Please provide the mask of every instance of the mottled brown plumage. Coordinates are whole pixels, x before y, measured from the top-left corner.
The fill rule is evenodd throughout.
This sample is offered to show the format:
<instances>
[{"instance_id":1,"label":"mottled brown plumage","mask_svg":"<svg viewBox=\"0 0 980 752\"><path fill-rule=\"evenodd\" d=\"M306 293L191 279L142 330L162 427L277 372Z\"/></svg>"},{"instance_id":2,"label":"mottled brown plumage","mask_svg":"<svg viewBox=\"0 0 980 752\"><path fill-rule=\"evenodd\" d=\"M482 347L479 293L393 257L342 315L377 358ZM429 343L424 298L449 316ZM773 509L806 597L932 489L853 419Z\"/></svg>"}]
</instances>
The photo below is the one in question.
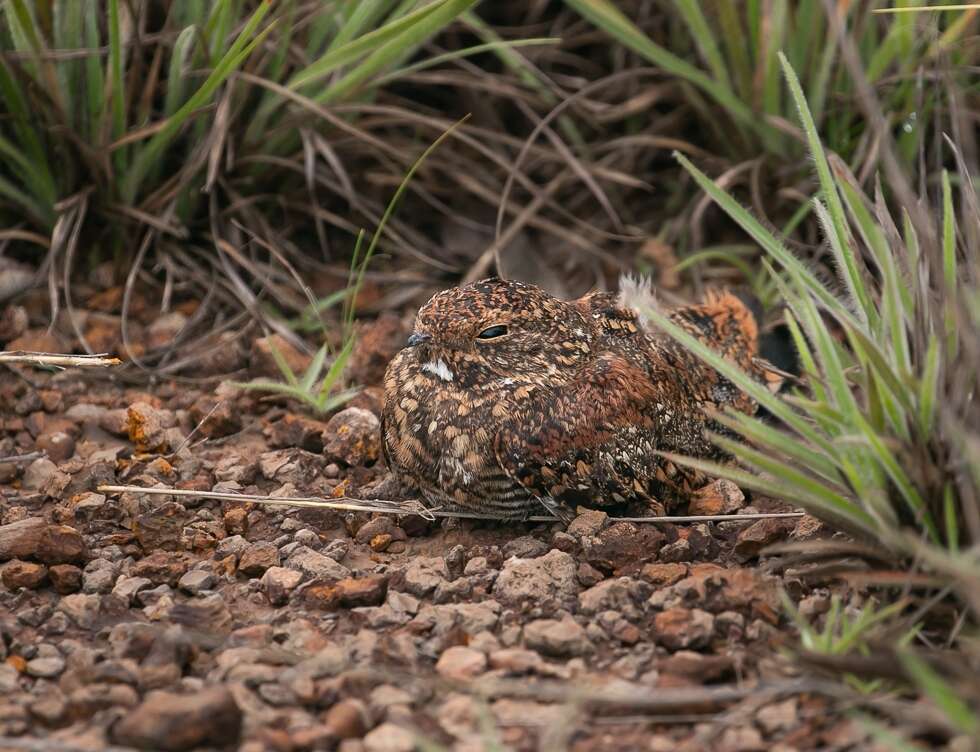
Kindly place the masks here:
<instances>
[{"instance_id":1,"label":"mottled brown plumage","mask_svg":"<svg viewBox=\"0 0 980 752\"><path fill-rule=\"evenodd\" d=\"M716 459L720 453L704 435L714 411L726 405L751 414L757 407L745 394L663 334L646 330L636 312L610 293L593 293L573 301L562 301L531 285L505 280L487 280L437 293L419 312L410 345L395 356L387 370L382 425L384 451L390 468L404 482L417 487L428 502L513 519L564 505L602 506L639 500L662 512L661 502L679 498L699 485L699 480L655 454L657 449ZM669 315L693 334L747 370L765 376L757 364L758 332L754 316L739 298L729 293L713 293L700 305L675 309Z\"/></svg>"}]
</instances>

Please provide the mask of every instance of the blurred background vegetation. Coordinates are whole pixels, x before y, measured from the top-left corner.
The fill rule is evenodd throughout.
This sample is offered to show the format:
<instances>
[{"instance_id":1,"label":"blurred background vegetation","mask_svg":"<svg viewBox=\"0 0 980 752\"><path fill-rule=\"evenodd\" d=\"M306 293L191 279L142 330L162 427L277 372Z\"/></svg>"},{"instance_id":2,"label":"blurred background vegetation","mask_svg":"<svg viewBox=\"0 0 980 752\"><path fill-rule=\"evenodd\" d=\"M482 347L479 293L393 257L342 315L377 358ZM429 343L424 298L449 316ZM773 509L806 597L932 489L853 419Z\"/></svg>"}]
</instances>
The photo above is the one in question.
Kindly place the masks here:
<instances>
[{"instance_id":1,"label":"blurred background vegetation","mask_svg":"<svg viewBox=\"0 0 980 752\"><path fill-rule=\"evenodd\" d=\"M25 290L89 352L115 340L94 335L78 308L103 310L122 334L115 349L153 375L182 373L218 331L265 330L316 351L317 368L289 381L326 405L350 344L352 315L399 309L430 290L496 273L531 280L560 295L613 286L624 270L650 273L666 301L692 297L708 284L750 285L776 319L785 313L802 358L804 381L790 397L759 396L779 425L731 419L751 448L733 447L743 461L738 482L804 506L874 548L868 558L939 579L913 604L800 629L811 664L835 667L831 657L874 643L877 628L907 677L944 710L951 730L969 736L978 730L976 619L980 609L980 421L975 396L980 376L979 218L976 191L980 105L980 7L946 11L917 0L850 2L846 0L545 0L485 2L474 0L107 0L89 3L3 0L0 31L0 303ZM167 314L194 300L172 343L137 343L130 320ZM957 649L955 659L906 652L909 633L923 645ZM360 231L376 232L369 267L355 252ZM393 195L414 165L398 208L382 221ZM420 155L459 122L422 161Z\"/></svg>"}]
</instances>

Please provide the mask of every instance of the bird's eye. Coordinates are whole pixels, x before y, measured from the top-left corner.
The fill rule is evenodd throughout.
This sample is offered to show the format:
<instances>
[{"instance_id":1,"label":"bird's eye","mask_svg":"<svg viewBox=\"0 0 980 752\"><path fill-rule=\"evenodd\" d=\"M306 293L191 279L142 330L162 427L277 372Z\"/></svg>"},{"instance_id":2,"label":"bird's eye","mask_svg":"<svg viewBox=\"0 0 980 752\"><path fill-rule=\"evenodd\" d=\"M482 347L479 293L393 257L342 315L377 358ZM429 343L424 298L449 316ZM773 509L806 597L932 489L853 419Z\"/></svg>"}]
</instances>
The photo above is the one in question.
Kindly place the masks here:
<instances>
[{"instance_id":1,"label":"bird's eye","mask_svg":"<svg viewBox=\"0 0 980 752\"><path fill-rule=\"evenodd\" d=\"M497 338L506 335L508 331L507 325L496 325L487 328L480 332L476 338L485 340Z\"/></svg>"}]
</instances>

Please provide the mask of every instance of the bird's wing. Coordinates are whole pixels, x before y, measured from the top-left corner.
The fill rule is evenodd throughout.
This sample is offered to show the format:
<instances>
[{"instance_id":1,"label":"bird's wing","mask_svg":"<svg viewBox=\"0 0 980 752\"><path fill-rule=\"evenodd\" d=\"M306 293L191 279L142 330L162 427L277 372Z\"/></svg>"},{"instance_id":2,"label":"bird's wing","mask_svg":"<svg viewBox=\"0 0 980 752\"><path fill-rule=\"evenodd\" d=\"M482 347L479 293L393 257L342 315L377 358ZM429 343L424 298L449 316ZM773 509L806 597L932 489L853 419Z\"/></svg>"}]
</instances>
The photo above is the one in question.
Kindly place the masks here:
<instances>
[{"instance_id":1,"label":"bird's wing","mask_svg":"<svg viewBox=\"0 0 980 752\"><path fill-rule=\"evenodd\" d=\"M659 390L645 371L622 357L606 353L589 365L574 382L558 389L540 387L534 390L504 422L495 435L494 448L497 461L510 478L542 498L550 497L569 503L597 504L614 503L644 495L659 462L655 453L660 419Z\"/></svg>"}]
</instances>

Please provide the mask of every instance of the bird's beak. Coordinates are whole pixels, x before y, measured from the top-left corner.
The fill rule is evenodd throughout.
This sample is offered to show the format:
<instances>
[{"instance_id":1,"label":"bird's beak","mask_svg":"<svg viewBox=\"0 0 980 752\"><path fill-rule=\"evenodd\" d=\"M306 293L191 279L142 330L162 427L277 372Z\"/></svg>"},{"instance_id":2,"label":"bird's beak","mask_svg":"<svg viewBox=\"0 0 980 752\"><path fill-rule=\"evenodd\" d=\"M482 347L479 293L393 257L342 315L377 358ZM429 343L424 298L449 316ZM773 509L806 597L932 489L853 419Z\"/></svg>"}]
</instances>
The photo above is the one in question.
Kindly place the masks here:
<instances>
[{"instance_id":1,"label":"bird's beak","mask_svg":"<svg viewBox=\"0 0 980 752\"><path fill-rule=\"evenodd\" d=\"M430 340L430 335L414 332L407 338L407 346L412 347L429 342Z\"/></svg>"}]
</instances>

